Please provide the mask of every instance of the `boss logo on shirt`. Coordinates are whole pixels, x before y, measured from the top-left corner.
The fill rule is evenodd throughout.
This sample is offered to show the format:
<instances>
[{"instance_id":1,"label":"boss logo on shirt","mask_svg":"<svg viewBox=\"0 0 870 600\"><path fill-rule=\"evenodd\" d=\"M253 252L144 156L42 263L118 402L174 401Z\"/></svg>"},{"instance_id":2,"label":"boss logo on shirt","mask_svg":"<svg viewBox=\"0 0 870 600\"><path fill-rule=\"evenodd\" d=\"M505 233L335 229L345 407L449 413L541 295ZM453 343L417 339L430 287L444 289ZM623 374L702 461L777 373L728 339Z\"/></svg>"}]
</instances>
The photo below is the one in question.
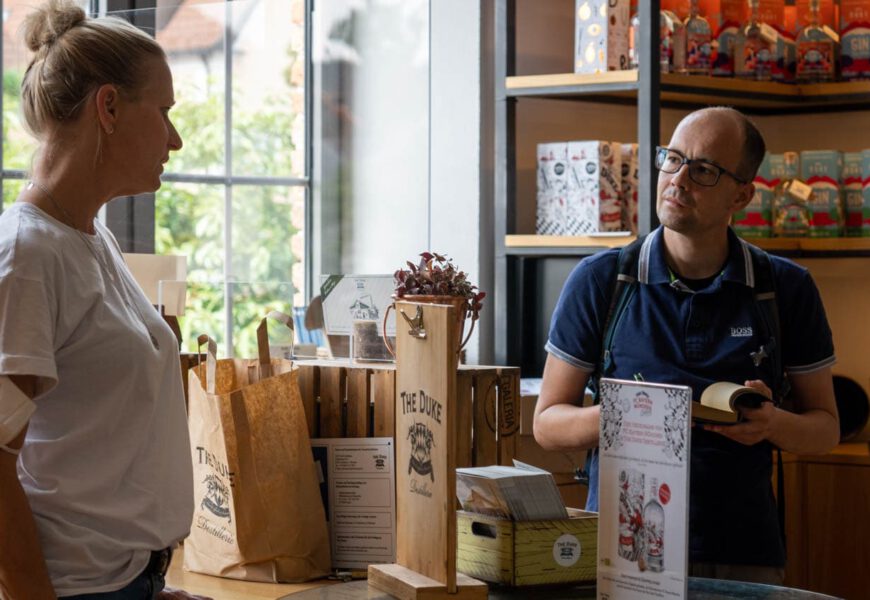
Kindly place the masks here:
<instances>
[{"instance_id":1,"label":"boss logo on shirt","mask_svg":"<svg viewBox=\"0 0 870 600\"><path fill-rule=\"evenodd\" d=\"M753 334L753 330L751 326L746 326L744 327L731 327L731 337L751 337Z\"/></svg>"}]
</instances>

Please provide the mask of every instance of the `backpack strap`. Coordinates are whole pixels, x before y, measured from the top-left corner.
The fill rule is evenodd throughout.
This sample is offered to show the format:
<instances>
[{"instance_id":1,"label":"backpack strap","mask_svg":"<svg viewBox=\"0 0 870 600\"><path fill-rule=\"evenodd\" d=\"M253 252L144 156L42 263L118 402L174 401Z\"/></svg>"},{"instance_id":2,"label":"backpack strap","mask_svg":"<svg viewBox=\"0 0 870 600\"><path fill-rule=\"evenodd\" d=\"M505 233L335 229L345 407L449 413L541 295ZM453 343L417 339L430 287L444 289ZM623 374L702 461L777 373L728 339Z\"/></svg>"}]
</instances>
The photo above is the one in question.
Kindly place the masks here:
<instances>
[{"instance_id":1,"label":"backpack strap","mask_svg":"<svg viewBox=\"0 0 870 600\"><path fill-rule=\"evenodd\" d=\"M752 356L755 366L761 366L764 360L768 359L768 367L771 377L773 397L775 406L780 406L789 392L790 386L784 371L782 352L780 320L776 298L775 282L770 256L765 252L750 244L745 244L751 253L755 277L754 288L754 300L760 323L764 328L761 338L767 340ZM777 458L777 503L779 527L784 547L786 542L785 525L785 505L784 472L781 449L776 448Z\"/></svg>"},{"instance_id":2,"label":"backpack strap","mask_svg":"<svg viewBox=\"0 0 870 600\"><path fill-rule=\"evenodd\" d=\"M594 403L598 404L598 380L612 372L613 366L611 349L617 326L621 318L637 289L638 266L641 250L646 236L642 236L627 246L620 249L617 261L617 268L610 286L611 290L610 301L602 329L602 340L600 358L592 377L594 396Z\"/></svg>"},{"instance_id":3,"label":"backpack strap","mask_svg":"<svg viewBox=\"0 0 870 600\"><path fill-rule=\"evenodd\" d=\"M611 352L612 343L618 322L634 294L638 285L637 281L639 257L645 236L641 236L629 245L621 248L618 255L617 268L609 285L610 293L608 308L602 328L602 340L600 357L595 370L591 375L588 386L593 390L593 404L599 404L599 379L609 373L613 367ZM575 480L584 485L589 485L589 472L593 454L597 452L597 448L587 452L584 468L575 467Z\"/></svg>"}]
</instances>

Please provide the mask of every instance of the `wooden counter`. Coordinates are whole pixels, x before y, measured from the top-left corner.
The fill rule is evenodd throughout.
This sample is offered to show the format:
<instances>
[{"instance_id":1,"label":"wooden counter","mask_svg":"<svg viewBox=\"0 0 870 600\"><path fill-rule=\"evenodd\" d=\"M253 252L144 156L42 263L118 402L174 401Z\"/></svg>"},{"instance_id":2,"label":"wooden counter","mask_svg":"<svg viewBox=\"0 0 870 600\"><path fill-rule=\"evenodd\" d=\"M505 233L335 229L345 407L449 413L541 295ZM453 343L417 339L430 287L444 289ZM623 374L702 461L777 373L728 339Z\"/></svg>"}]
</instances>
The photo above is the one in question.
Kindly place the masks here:
<instances>
[{"instance_id":1,"label":"wooden counter","mask_svg":"<svg viewBox=\"0 0 870 600\"><path fill-rule=\"evenodd\" d=\"M174 554L172 563L166 577L166 583L168 587L182 589L190 593L212 598L216 600L276 600L290 594L332 584L332 582L325 580L299 584L279 584L250 582L211 576L184 571L183 566L183 547Z\"/></svg>"}]
</instances>

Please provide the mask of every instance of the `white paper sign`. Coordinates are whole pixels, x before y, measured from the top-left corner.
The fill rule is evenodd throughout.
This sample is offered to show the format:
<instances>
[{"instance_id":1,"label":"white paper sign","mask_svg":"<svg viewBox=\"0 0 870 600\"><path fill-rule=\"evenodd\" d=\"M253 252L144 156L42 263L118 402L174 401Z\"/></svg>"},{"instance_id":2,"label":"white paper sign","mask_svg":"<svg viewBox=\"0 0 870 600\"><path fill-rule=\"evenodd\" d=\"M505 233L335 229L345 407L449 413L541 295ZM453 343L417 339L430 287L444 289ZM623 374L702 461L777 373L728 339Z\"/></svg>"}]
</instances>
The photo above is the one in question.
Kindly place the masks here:
<instances>
[{"instance_id":1,"label":"white paper sign","mask_svg":"<svg viewBox=\"0 0 870 600\"><path fill-rule=\"evenodd\" d=\"M381 323L388 306L393 303L392 295L395 288L393 275L322 275L321 280L321 296L325 329L328 335L351 335L353 322L357 320L374 320ZM387 336L395 336L395 316L391 312L387 326Z\"/></svg>"},{"instance_id":2,"label":"white paper sign","mask_svg":"<svg viewBox=\"0 0 870 600\"><path fill-rule=\"evenodd\" d=\"M369 564L395 563L396 508L395 500L394 443L392 437L377 438L331 438L311 439L314 457L321 474L321 492L329 524L332 553L332 565L334 569L366 569Z\"/></svg>"},{"instance_id":3,"label":"white paper sign","mask_svg":"<svg viewBox=\"0 0 870 600\"><path fill-rule=\"evenodd\" d=\"M687 571L690 423L691 387L616 380L602 378L601 393L597 594L599 600L687 598Z\"/></svg>"}]
</instances>

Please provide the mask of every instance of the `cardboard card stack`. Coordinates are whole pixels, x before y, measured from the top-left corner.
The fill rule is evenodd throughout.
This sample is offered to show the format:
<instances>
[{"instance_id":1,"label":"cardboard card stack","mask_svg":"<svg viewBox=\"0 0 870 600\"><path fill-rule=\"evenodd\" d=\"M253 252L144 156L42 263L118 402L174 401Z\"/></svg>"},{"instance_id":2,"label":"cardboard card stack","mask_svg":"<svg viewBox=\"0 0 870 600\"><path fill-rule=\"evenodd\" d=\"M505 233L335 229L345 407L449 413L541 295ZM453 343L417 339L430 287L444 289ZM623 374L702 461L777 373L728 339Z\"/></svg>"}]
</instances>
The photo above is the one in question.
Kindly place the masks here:
<instances>
[{"instance_id":1,"label":"cardboard card stack","mask_svg":"<svg viewBox=\"0 0 870 600\"><path fill-rule=\"evenodd\" d=\"M488 515L519 521L559 519L568 519L568 514L552 474L541 469L504 466L490 466L486 467L462 468L456 469L456 485L457 495L463 510Z\"/></svg>"}]
</instances>

